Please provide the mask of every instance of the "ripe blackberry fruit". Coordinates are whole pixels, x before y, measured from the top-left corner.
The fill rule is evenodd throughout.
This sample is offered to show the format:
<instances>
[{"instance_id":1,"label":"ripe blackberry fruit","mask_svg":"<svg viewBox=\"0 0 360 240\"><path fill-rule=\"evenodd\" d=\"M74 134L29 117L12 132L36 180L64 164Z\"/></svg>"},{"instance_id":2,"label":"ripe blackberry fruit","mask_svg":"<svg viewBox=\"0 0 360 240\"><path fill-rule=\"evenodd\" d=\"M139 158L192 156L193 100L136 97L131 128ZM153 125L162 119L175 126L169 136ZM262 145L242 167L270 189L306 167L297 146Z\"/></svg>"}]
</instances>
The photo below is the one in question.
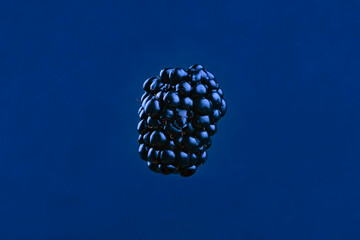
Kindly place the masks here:
<instances>
[{"instance_id":1,"label":"ripe blackberry fruit","mask_svg":"<svg viewBox=\"0 0 360 240\"><path fill-rule=\"evenodd\" d=\"M138 112L140 120L137 129L140 135L138 139L139 145L138 151L141 158L146 161L150 170L164 174L179 174L184 177L192 176L197 170L200 165L204 164L207 158L207 151L211 145L211 137L217 132L217 123L225 114L227 106L224 98L224 94L212 73L206 70L202 65L197 64L192 66L187 70L180 68L168 68L161 70L159 76L146 79L143 85L144 93L141 98L141 106Z\"/></svg>"}]
</instances>

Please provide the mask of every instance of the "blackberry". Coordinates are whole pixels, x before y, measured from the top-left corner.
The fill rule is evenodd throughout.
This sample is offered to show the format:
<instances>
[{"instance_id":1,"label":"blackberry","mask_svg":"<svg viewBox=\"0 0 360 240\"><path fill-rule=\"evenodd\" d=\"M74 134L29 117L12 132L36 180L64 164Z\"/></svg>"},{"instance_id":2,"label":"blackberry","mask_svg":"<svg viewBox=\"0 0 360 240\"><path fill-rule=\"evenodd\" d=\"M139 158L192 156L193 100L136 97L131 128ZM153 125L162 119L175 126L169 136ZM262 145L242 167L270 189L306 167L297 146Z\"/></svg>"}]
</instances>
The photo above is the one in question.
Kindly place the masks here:
<instances>
[{"instance_id":1,"label":"blackberry","mask_svg":"<svg viewBox=\"0 0 360 240\"><path fill-rule=\"evenodd\" d=\"M138 139L139 147L138 151L141 159L145 160L150 170L167 175L170 174L179 174L184 177L192 176L197 170L199 166L204 164L208 156L207 151L211 145L211 137L217 132L217 122L225 115L227 107L224 98L224 94L212 73L208 71L200 64L192 65L188 70L180 68L168 68L161 70L159 76L148 78L143 85L144 93L141 98L141 106L138 111L140 120L137 129L140 134Z\"/></svg>"}]
</instances>

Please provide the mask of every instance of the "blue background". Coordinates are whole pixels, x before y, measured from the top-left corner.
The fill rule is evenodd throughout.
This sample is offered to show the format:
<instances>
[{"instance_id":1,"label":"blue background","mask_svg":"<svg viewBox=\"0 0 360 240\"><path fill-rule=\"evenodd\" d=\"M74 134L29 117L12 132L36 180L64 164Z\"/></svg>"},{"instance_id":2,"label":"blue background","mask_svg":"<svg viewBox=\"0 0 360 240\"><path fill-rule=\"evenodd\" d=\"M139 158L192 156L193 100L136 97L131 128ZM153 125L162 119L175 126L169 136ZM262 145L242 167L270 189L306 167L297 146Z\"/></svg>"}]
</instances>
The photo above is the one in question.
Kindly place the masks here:
<instances>
[{"instance_id":1,"label":"blue background","mask_svg":"<svg viewBox=\"0 0 360 240\"><path fill-rule=\"evenodd\" d=\"M0 239L51 239L243 239L247 240L288 239L360 239L360 14L360 2L355 0L341 1L269 1L265 0L229 1L119 1L14 1L0 2ZM137 153L137 114L143 81L166 67L187 67L197 62L214 72L223 89L229 106L227 114L221 121L210 150L208 162L191 178L158 175L149 171Z\"/></svg>"}]
</instances>

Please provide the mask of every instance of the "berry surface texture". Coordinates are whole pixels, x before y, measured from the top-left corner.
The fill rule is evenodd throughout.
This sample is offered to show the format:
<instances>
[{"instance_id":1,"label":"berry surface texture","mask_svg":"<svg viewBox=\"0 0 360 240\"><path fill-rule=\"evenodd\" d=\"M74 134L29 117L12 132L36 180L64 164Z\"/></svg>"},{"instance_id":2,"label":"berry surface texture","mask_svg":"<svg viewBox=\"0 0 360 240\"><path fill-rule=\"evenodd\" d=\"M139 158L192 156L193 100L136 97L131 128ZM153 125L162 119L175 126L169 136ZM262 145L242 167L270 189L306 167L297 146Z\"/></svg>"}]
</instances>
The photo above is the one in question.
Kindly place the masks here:
<instances>
[{"instance_id":1,"label":"berry surface texture","mask_svg":"<svg viewBox=\"0 0 360 240\"><path fill-rule=\"evenodd\" d=\"M217 132L217 124L221 118L225 115L227 107L223 92L213 74L205 69L202 65L197 64L192 66L187 70L180 68L166 68L160 71L159 76L153 77L146 79L143 85L144 93L141 98L141 106L138 112L140 120L138 124L137 129L140 135L138 139L139 145L138 151L141 159L147 162L149 169L155 172L165 174L179 174L184 177L188 177L194 174L200 166L204 164L208 156L207 150L211 147L211 137Z\"/></svg>"}]
</instances>

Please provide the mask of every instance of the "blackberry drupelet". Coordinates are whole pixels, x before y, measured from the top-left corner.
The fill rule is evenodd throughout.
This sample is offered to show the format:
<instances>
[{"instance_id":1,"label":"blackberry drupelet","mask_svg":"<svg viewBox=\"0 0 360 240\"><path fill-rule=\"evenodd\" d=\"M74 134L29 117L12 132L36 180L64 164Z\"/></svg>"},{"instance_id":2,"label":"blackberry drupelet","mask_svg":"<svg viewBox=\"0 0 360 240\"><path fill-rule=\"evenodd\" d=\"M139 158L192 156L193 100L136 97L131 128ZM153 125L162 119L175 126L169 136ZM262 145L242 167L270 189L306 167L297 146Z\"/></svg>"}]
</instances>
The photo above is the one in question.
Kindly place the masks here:
<instances>
[{"instance_id":1,"label":"blackberry drupelet","mask_svg":"<svg viewBox=\"0 0 360 240\"><path fill-rule=\"evenodd\" d=\"M217 122L225 115L227 106L224 98L224 94L212 73L206 70L203 66L197 64L190 67L187 71L181 68L167 68L160 71L159 77L153 77L146 80L143 85L145 92L141 98L141 106L138 112L140 120L137 129L140 134L138 139L139 145L139 154L141 158L146 161L150 170L167 175L172 173L187 177L193 175L197 170L200 165L204 164L207 158L207 150L211 145L211 138L217 131Z\"/></svg>"}]
</instances>

